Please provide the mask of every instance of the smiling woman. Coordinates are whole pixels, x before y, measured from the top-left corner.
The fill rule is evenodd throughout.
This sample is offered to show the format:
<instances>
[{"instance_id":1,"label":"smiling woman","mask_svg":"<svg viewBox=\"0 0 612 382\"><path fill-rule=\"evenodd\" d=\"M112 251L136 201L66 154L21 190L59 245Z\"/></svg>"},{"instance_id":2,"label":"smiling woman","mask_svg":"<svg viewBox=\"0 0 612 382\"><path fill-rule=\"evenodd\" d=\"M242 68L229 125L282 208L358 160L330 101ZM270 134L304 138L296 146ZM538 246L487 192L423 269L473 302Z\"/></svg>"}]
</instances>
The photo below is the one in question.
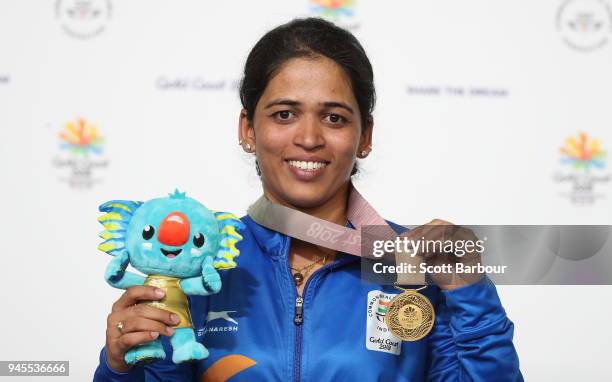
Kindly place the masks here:
<instances>
[{"instance_id":1,"label":"smiling woman","mask_svg":"<svg viewBox=\"0 0 612 382\"><path fill-rule=\"evenodd\" d=\"M198 339L210 352L208 358L195 363L175 365L167 359L148 365L127 365L123 358L127 348L160 337L167 355L172 353L166 337L173 323L166 312L151 310L141 317L132 307L136 301L161 299L147 286L132 286L113 307L107 331L107 346L102 351L95 381L185 381L331 381L335 380L384 381L468 381L477 380L522 381L517 355L512 342L513 326L500 303L495 287L485 275L470 285L465 279L438 277L423 292L437 312L431 333L412 342L400 340L389 329L385 315L398 293L394 287L360 279L361 267L358 257L295 238L260 224L254 215L241 217L245 227L239 247L241 254L234 271L220 274L223 287L219 293L203 296L189 296L190 310ZM295 20L271 30L258 41L248 56L240 89L242 105L238 123L239 140L243 150L255 156L265 200L300 212L309 219L317 218L349 228L358 228L352 212L355 205L351 176L357 172L357 158L366 158L372 148L374 92L373 71L364 49L352 34L322 19L309 18ZM407 233L411 239L442 240L444 230L421 226ZM119 317L131 317L131 332L119 334L112 324ZM451 224L435 219L429 225L440 228ZM401 227L389 224L399 232ZM466 239L474 239L468 231Z\"/></svg>"},{"instance_id":2,"label":"smiling woman","mask_svg":"<svg viewBox=\"0 0 612 382\"><path fill-rule=\"evenodd\" d=\"M318 56L310 58L294 58L287 61L271 78L256 107L253 119L249 121L246 109L240 115L240 133L243 143L254 146L266 197L275 202L287 201L292 206L306 208L323 205L342 189L342 199L346 198L350 174L355 165L356 153L367 150L371 141L372 125L371 117L363 128L359 112L359 106L351 89L350 80L341 67L329 58Z\"/></svg>"},{"instance_id":3,"label":"smiling woman","mask_svg":"<svg viewBox=\"0 0 612 382\"><path fill-rule=\"evenodd\" d=\"M303 208L320 207L334 195L346 201L349 177L356 172L355 156L366 157L371 147L373 120L371 115L375 99L372 68L363 48L350 32L333 27L323 20L312 19L307 22L296 22L279 27L262 38L254 47L247 60L240 92L243 109L240 115L240 138L247 152L255 149L265 196L281 204L286 197L290 205Z\"/></svg>"}]
</instances>

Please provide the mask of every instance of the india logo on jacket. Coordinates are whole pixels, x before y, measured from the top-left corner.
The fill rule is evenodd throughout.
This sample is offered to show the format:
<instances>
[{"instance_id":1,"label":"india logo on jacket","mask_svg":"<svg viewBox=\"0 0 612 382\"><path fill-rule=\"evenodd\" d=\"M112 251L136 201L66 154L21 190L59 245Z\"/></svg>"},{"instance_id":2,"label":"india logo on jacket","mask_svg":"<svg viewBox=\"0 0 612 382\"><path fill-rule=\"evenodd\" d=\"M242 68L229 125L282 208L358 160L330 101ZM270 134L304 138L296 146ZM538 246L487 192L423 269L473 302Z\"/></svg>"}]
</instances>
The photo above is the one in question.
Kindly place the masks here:
<instances>
[{"instance_id":1,"label":"india logo on jacket","mask_svg":"<svg viewBox=\"0 0 612 382\"><path fill-rule=\"evenodd\" d=\"M366 316L366 336L365 340L367 349L399 355L401 351L401 340L391 333L384 320L390 300L397 294L390 294L377 290L373 290L368 293L367 300L368 300Z\"/></svg>"},{"instance_id":2,"label":"india logo on jacket","mask_svg":"<svg viewBox=\"0 0 612 382\"><path fill-rule=\"evenodd\" d=\"M376 316L379 321L380 322L384 323L385 316L387 311L390 300L386 300L386 299L381 298L379 299L378 300L378 307L376 312Z\"/></svg>"}]
</instances>

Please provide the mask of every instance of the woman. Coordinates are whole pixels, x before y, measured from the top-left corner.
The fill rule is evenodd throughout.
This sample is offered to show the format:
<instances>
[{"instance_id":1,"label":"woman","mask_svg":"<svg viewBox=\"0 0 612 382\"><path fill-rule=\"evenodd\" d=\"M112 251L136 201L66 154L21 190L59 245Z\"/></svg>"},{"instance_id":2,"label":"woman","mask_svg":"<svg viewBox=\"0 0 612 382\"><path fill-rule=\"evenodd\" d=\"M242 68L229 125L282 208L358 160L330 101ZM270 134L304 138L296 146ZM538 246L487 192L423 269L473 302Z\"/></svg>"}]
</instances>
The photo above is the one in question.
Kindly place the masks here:
<instances>
[{"instance_id":1,"label":"woman","mask_svg":"<svg viewBox=\"0 0 612 382\"><path fill-rule=\"evenodd\" d=\"M132 367L125 364L123 356L130 347L172 334L173 317L167 312L148 306L133 307L138 301L161 299L153 287L133 286L117 300L108 319L107 337L95 377L95 381L172 380L233 381L273 380L382 380L386 381L457 380L522 380L512 339L513 325L506 316L493 285L484 277L472 285L450 284L442 280L422 291L435 306L436 320L432 332L421 341L399 342L389 332L380 315L373 314L371 309L399 293L393 286L372 284L360 280L360 262L358 257L295 239L257 224L250 216L241 218L246 226L237 268L221 274L223 287L220 293L204 297L190 298L191 310L199 340L209 349L211 355L204 361L174 366L166 338L162 338L168 358L164 361ZM246 62L240 93L243 107L239 121L240 144L247 153L254 153L265 197L270 201L343 226L350 225L347 218L351 176L356 173L356 158L365 158L371 150L373 126L374 85L371 65L360 43L348 32L320 19L311 18L292 21L269 32L255 45Z\"/></svg>"}]
</instances>

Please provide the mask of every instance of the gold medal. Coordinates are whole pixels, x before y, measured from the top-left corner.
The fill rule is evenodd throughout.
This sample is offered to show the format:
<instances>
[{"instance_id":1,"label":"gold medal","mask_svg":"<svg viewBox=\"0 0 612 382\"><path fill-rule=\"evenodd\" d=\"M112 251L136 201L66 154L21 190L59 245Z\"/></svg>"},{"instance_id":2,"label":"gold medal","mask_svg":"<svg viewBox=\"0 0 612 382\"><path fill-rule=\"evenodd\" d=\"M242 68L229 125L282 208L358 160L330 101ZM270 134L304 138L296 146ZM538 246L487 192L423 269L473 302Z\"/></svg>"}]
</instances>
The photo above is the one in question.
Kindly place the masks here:
<instances>
[{"instance_id":1,"label":"gold medal","mask_svg":"<svg viewBox=\"0 0 612 382\"><path fill-rule=\"evenodd\" d=\"M416 290L408 290L401 288L404 292L396 296L390 301L385 317L385 323L393 334L404 341L416 341L426 336L431 330L433 326L435 318L435 313L432 305L427 298Z\"/></svg>"}]
</instances>

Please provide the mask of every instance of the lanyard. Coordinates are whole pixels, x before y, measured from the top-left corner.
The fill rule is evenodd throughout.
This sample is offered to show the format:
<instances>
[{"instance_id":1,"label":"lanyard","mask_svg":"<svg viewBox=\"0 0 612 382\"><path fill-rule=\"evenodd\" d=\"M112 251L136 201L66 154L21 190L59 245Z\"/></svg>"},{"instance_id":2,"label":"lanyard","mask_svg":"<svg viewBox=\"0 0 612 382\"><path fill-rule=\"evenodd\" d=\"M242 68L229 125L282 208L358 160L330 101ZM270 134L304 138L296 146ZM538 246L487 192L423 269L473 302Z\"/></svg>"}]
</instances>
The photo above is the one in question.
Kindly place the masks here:
<instances>
[{"instance_id":1,"label":"lanyard","mask_svg":"<svg viewBox=\"0 0 612 382\"><path fill-rule=\"evenodd\" d=\"M349 189L349 199L347 217L355 229L351 229L307 214L297 210L278 204L272 203L263 195L246 210L249 216L260 225L294 238L330 249L369 259L377 259L368 251L362 251L361 244L361 231L364 226L376 226L376 233L387 238L396 238L397 234L355 188L351 181ZM420 273L397 273L397 283L401 285L425 285L425 276ZM407 264L414 264L417 268L421 262L420 257L401 256L401 262ZM397 252L396 255L396 263L400 263Z\"/></svg>"}]
</instances>

